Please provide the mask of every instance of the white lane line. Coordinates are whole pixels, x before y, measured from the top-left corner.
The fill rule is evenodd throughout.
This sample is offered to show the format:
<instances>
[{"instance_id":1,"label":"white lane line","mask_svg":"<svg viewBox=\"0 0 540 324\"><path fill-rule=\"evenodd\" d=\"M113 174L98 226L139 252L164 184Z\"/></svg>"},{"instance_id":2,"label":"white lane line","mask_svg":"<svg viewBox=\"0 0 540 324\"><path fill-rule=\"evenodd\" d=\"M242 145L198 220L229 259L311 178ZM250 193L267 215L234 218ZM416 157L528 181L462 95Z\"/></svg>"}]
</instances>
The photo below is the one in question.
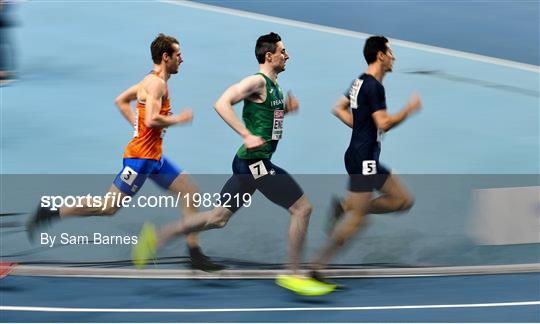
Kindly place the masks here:
<instances>
[{"instance_id":1,"label":"white lane line","mask_svg":"<svg viewBox=\"0 0 540 324\"><path fill-rule=\"evenodd\" d=\"M82 308L60 307L45 307L23 306L0 306L0 311L18 311L41 312L79 312L102 313L205 313L228 312L279 312L302 311L350 311L373 310L395 310L418 309L456 308L504 307L540 305L540 301L528 301L524 302L483 303L475 304L453 304L431 305L414 305L392 306L369 306L347 307L317 307L295 308L195 308L191 309L171 308L142 308L138 309L134 308Z\"/></svg>"},{"instance_id":2,"label":"white lane line","mask_svg":"<svg viewBox=\"0 0 540 324\"><path fill-rule=\"evenodd\" d=\"M258 270L242 269L225 270L213 273L202 272L198 270L162 269L146 269L142 270L119 268L96 268L17 265L9 275L26 276L76 277L91 278L119 278L142 279L272 279L281 274L287 274L287 270ZM532 264L495 265L483 266L426 267L420 268L378 268L334 269L323 270L322 274L327 277L336 278L373 278L406 277L452 276L465 275L483 275L529 273L540 273L540 263Z\"/></svg>"},{"instance_id":3,"label":"white lane line","mask_svg":"<svg viewBox=\"0 0 540 324\"><path fill-rule=\"evenodd\" d=\"M159 2L187 7L230 15L289 26L350 37L364 39L372 35L364 33L338 28L331 27L281 18L233 9L182 0L159 0ZM497 65L504 66L536 73L540 73L540 66L507 60L471 53L443 48L412 42L395 39L390 39L393 45L434 53Z\"/></svg>"}]
</instances>

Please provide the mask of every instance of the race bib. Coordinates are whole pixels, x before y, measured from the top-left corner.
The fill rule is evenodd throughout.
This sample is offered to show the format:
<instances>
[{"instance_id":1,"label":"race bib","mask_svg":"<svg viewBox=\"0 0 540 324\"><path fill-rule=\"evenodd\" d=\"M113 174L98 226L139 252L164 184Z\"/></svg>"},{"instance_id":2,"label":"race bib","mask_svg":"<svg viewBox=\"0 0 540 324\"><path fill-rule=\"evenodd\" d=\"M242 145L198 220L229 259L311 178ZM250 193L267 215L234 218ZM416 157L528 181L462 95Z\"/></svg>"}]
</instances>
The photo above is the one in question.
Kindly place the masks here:
<instances>
[{"instance_id":1,"label":"race bib","mask_svg":"<svg viewBox=\"0 0 540 324\"><path fill-rule=\"evenodd\" d=\"M120 176L122 181L131 186L135 180L138 174L137 172L128 166L125 166L125 167L122 172L121 176Z\"/></svg>"},{"instance_id":2,"label":"race bib","mask_svg":"<svg viewBox=\"0 0 540 324\"><path fill-rule=\"evenodd\" d=\"M363 82L363 80L357 79L352 83L350 90L349 91L349 95L350 105L351 109L357 109L358 107L357 99L359 91Z\"/></svg>"},{"instance_id":3,"label":"race bib","mask_svg":"<svg viewBox=\"0 0 540 324\"><path fill-rule=\"evenodd\" d=\"M362 174L365 175L372 175L377 174L377 168L376 161L372 160L366 160L362 162Z\"/></svg>"},{"instance_id":4,"label":"race bib","mask_svg":"<svg viewBox=\"0 0 540 324\"><path fill-rule=\"evenodd\" d=\"M138 108L135 113L135 121L133 125L134 129L133 133L133 137L138 137L138 133L139 119L139 113Z\"/></svg>"},{"instance_id":5,"label":"race bib","mask_svg":"<svg viewBox=\"0 0 540 324\"><path fill-rule=\"evenodd\" d=\"M283 128L284 114L284 110L275 110L274 113L273 125L272 134L272 140L280 140L282 137Z\"/></svg>"},{"instance_id":6,"label":"race bib","mask_svg":"<svg viewBox=\"0 0 540 324\"><path fill-rule=\"evenodd\" d=\"M268 172L262 160L257 162L249 165L249 168L255 180L256 179L257 179L268 174Z\"/></svg>"}]
</instances>

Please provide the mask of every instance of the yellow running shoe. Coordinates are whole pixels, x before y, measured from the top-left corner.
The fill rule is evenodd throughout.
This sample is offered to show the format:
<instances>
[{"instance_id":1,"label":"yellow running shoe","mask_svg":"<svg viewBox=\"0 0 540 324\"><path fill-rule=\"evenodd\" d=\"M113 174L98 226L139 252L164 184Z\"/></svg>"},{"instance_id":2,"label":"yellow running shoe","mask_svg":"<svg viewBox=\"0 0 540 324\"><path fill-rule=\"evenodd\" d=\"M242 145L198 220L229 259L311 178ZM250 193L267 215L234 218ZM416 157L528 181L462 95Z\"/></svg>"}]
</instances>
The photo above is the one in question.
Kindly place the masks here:
<instances>
[{"instance_id":1,"label":"yellow running shoe","mask_svg":"<svg viewBox=\"0 0 540 324\"><path fill-rule=\"evenodd\" d=\"M304 277L291 275L279 275L276 279L276 284L284 288L292 291L300 295L309 296L319 296L327 294L335 290L336 286L335 285L323 283L311 278Z\"/></svg>"},{"instance_id":2,"label":"yellow running shoe","mask_svg":"<svg viewBox=\"0 0 540 324\"><path fill-rule=\"evenodd\" d=\"M145 223L142 228L139 237L138 243L133 247L132 252L132 262L134 263L135 267L140 269L144 267L148 261L156 257L156 234L154 225L150 223Z\"/></svg>"}]
</instances>

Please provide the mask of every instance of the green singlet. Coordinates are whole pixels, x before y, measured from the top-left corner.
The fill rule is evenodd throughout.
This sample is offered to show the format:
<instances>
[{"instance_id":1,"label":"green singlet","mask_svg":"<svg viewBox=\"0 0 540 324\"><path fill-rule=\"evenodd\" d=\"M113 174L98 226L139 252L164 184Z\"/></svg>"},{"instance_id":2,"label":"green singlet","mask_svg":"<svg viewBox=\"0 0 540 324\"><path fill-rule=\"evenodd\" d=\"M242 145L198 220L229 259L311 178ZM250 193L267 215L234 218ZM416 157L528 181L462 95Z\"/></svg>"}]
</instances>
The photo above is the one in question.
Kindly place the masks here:
<instances>
[{"instance_id":1,"label":"green singlet","mask_svg":"<svg viewBox=\"0 0 540 324\"><path fill-rule=\"evenodd\" d=\"M243 144L237 152L237 156L242 159L263 159L270 158L275 151L278 143L282 136L284 115L285 115L285 106L283 93L281 88L265 75L260 72L256 74L263 76L266 82L266 100L262 103L258 103L245 99L242 116L246 127L252 134L263 138L265 144L258 148L251 150L247 150Z\"/></svg>"}]
</instances>

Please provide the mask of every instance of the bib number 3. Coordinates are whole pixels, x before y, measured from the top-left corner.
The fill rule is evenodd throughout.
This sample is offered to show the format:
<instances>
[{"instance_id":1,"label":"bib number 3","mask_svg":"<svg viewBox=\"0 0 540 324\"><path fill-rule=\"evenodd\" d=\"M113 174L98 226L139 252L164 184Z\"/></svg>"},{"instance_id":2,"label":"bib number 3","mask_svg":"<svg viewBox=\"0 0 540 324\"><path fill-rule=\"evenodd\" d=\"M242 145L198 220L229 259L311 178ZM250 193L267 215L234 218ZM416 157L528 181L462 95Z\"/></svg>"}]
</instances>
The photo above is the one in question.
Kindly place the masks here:
<instances>
[{"instance_id":1,"label":"bib number 3","mask_svg":"<svg viewBox=\"0 0 540 324\"><path fill-rule=\"evenodd\" d=\"M121 177L122 181L131 186L135 180L138 174L137 172L128 166L124 166L126 167L123 169Z\"/></svg>"}]
</instances>

